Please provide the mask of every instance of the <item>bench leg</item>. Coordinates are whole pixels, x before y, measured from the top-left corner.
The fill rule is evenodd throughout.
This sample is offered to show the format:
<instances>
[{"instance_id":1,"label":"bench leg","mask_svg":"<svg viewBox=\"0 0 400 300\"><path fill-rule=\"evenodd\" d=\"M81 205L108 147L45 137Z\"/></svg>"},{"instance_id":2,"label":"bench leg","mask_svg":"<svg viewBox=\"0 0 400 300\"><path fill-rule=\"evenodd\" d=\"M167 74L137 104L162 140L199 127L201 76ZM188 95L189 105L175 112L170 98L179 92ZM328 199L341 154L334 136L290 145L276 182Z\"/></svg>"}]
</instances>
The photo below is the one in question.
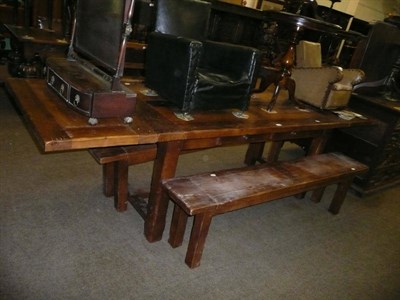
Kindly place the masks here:
<instances>
[{"instance_id":1,"label":"bench leg","mask_svg":"<svg viewBox=\"0 0 400 300\"><path fill-rule=\"evenodd\" d=\"M114 205L117 211L122 212L127 210L128 192L128 172L129 164L127 160L121 160L115 163L114 191Z\"/></svg>"},{"instance_id":2,"label":"bench leg","mask_svg":"<svg viewBox=\"0 0 400 300\"><path fill-rule=\"evenodd\" d=\"M325 187L321 188L320 188L313 191L311 197L311 201L315 203L319 203L321 201L323 194L325 190Z\"/></svg>"},{"instance_id":3,"label":"bench leg","mask_svg":"<svg viewBox=\"0 0 400 300\"><path fill-rule=\"evenodd\" d=\"M199 266L203 251L206 239L209 229L213 215L209 213L202 213L204 214L199 214L194 217L194 222L187 251L185 261L190 268L194 268Z\"/></svg>"},{"instance_id":4,"label":"bench leg","mask_svg":"<svg viewBox=\"0 0 400 300\"><path fill-rule=\"evenodd\" d=\"M173 248L174 248L178 247L182 245L184 235L186 227L188 216L177 204L175 204L172 218L171 223L169 239L168 241Z\"/></svg>"},{"instance_id":5,"label":"bench leg","mask_svg":"<svg viewBox=\"0 0 400 300\"><path fill-rule=\"evenodd\" d=\"M103 165L103 192L106 197L110 197L114 195L114 163L108 163Z\"/></svg>"},{"instance_id":6,"label":"bench leg","mask_svg":"<svg viewBox=\"0 0 400 300\"><path fill-rule=\"evenodd\" d=\"M350 179L339 183L338 184L333 199L328 210L333 214L338 214L340 210L342 203L343 203L346 196L348 190L353 180L353 178Z\"/></svg>"}]
</instances>

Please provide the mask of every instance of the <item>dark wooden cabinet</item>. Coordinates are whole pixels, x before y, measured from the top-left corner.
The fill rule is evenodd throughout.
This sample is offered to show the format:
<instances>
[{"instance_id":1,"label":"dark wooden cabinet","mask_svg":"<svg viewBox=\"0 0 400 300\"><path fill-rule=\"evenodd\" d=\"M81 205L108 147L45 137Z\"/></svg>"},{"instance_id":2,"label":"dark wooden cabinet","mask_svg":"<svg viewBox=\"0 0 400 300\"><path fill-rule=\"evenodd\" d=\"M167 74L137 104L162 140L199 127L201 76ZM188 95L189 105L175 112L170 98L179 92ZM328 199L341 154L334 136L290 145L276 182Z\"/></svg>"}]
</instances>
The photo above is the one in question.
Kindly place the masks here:
<instances>
[{"instance_id":1,"label":"dark wooden cabinet","mask_svg":"<svg viewBox=\"0 0 400 300\"><path fill-rule=\"evenodd\" d=\"M13 24L22 26L24 23L24 7L20 5L16 5L16 3L10 1L3 3L0 0L0 32L2 32L4 28L1 28L3 24Z\"/></svg>"},{"instance_id":2,"label":"dark wooden cabinet","mask_svg":"<svg viewBox=\"0 0 400 300\"><path fill-rule=\"evenodd\" d=\"M339 130L334 133L328 147L328 151L339 151L368 165L370 169L367 173L358 177L354 180L353 187L360 196L375 192L384 188L400 184L400 101L389 101L380 96L372 97L357 95L353 95L349 104L350 108L367 116L371 116L377 120L377 125L366 128L356 128Z\"/></svg>"},{"instance_id":3,"label":"dark wooden cabinet","mask_svg":"<svg viewBox=\"0 0 400 300\"><path fill-rule=\"evenodd\" d=\"M209 34L208 38L211 40L255 47L259 47L262 42L264 19L261 11L238 5L217 1L212 1L212 10L210 19Z\"/></svg>"}]
</instances>

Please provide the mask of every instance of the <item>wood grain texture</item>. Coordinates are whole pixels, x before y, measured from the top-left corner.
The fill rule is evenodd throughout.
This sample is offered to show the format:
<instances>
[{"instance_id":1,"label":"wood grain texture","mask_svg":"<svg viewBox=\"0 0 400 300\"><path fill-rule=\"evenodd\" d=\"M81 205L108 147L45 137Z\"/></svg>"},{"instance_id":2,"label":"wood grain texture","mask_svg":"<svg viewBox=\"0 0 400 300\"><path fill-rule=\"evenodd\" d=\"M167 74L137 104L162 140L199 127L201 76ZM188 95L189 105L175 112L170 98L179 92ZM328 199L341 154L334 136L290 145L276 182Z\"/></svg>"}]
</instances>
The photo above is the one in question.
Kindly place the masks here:
<instances>
[{"instance_id":1,"label":"wood grain texture","mask_svg":"<svg viewBox=\"0 0 400 300\"><path fill-rule=\"evenodd\" d=\"M339 118L331 112L320 111L311 108L306 111L298 109L290 103L284 101L277 104L275 108L276 113L268 113L261 109L267 103L263 101L252 101L247 114L249 119L239 119L232 114L232 110L197 112L192 113L194 120L189 122L178 119L175 115L176 109L165 101L156 97L145 97L141 92L145 87L140 84L133 84L129 87L138 93L136 109L131 124L125 124L121 118L109 118L99 119L99 124L93 126L88 124L88 118L72 110L47 87L43 79L27 79L9 78L6 85L14 100L22 112L28 125L43 151L47 152L94 148L143 144L181 140L192 140L225 137L250 137L259 135L266 139L289 137L309 136L326 130L371 124L372 120L355 119L348 121Z\"/></svg>"},{"instance_id":2,"label":"wood grain texture","mask_svg":"<svg viewBox=\"0 0 400 300\"><path fill-rule=\"evenodd\" d=\"M195 216L185 260L186 264L191 268L199 267L206 239L212 219L216 215L283 198L312 190L313 194L312 201L318 200L326 185L337 184L337 188L329 209L332 214L338 213L353 179L356 175L367 171L368 167L339 153L330 153L304 157L296 160L271 163L220 171L164 180L165 196L169 196L175 203L171 224L169 242L172 247L179 247L182 243L187 222L187 215Z\"/></svg>"},{"instance_id":3,"label":"wood grain texture","mask_svg":"<svg viewBox=\"0 0 400 300\"><path fill-rule=\"evenodd\" d=\"M364 172L368 169L365 165L338 153L328 153L319 155L304 157L294 161L272 163L221 171L165 180L163 184L171 197L187 214L194 215L212 210L214 214L223 213L272 200L278 199L323 187Z\"/></svg>"}]
</instances>

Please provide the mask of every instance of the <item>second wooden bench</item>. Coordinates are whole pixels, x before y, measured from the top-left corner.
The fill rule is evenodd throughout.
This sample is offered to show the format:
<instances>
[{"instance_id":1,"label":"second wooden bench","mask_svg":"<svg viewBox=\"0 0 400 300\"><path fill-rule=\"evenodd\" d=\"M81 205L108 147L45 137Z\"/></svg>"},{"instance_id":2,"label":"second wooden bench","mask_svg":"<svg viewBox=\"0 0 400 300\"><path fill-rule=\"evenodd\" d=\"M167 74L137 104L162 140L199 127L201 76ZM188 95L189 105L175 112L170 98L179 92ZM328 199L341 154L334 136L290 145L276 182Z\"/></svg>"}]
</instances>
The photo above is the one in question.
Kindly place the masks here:
<instances>
[{"instance_id":1,"label":"second wooden bench","mask_svg":"<svg viewBox=\"0 0 400 300\"><path fill-rule=\"evenodd\" d=\"M90 149L89 152L99 164L103 165L103 192L107 197L114 196L114 205L117 210L121 212L126 211L128 199L128 169L130 165L138 164L153 161L156 156L157 148L155 144L143 144L145 145L122 146Z\"/></svg>"},{"instance_id":2,"label":"second wooden bench","mask_svg":"<svg viewBox=\"0 0 400 300\"><path fill-rule=\"evenodd\" d=\"M334 214L338 213L353 179L358 174L367 171L368 167L341 154L335 153L328 153L319 155L309 156L294 160L240 168L184 177L170 179L163 182L166 197L170 197L175 203L170 231L169 242L173 248L182 244L188 216L194 216L194 220L185 261L190 268L199 266L209 228L213 217L217 215L270 201L300 194L309 191L313 191L312 200L316 201L320 199L325 187L332 184L338 185L329 208L330 212Z\"/></svg>"}]
</instances>

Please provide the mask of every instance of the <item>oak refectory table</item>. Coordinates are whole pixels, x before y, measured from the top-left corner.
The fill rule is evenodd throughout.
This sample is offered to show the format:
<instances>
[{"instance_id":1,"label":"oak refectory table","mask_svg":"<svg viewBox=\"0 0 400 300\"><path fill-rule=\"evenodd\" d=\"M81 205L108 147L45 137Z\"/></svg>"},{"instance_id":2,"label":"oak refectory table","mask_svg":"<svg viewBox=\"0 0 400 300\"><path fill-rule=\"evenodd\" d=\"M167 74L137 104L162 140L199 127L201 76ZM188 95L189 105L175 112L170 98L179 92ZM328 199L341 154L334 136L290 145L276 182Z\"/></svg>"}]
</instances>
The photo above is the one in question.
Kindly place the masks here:
<instances>
[{"instance_id":1,"label":"oak refectory table","mask_svg":"<svg viewBox=\"0 0 400 300\"><path fill-rule=\"evenodd\" d=\"M193 121L185 121L176 117L173 107L160 98L145 96L141 91L146 88L138 83L130 86L138 95L135 113L132 123L126 124L119 118L100 119L96 126L88 125L87 118L67 107L46 85L43 79L27 79L9 78L6 83L6 87L21 111L27 127L32 133L43 152L50 152L118 146L152 144L157 144L157 153L153 169L152 179L145 218L144 232L149 243L160 240L164 231L168 200L162 197L161 180L174 177L178 160L182 150L197 150L227 145L250 144L248 153L257 152L257 146L268 140L280 145L283 141L308 138L312 140L308 155L321 153L333 129L372 125L372 119L356 118L349 120L341 119L332 112L313 109L300 110L288 101L278 102L271 114L265 110L269 97L265 101L253 99L245 118L238 118L229 110L201 112L193 112Z\"/></svg>"}]
</instances>

